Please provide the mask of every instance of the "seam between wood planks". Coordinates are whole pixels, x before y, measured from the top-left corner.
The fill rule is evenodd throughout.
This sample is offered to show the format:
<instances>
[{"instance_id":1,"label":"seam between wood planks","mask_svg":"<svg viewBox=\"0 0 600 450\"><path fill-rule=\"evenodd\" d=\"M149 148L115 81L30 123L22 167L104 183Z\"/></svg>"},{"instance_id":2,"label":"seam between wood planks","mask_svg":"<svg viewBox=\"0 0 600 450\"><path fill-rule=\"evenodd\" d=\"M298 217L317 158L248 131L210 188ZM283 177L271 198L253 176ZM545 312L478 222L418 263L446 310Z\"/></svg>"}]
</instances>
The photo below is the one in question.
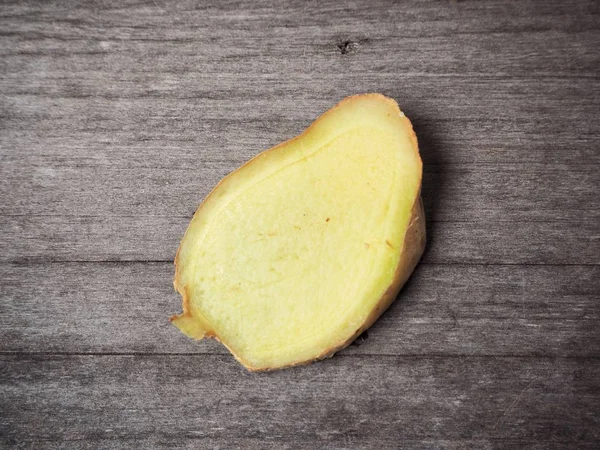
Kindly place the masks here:
<instances>
[{"instance_id":1,"label":"seam between wood planks","mask_svg":"<svg viewBox=\"0 0 600 450\"><path fill-rule=\"evenodd\" d=\"M586 360L600 360L600 355L548 355L536 354L522 355L508 354L504 355L486 354L481 355L469 354L387 354L370 353L360 354L352 354L336 353L335 357L354 358L383 358L430 359L471 358L483 359L487 358L492 359L549 359ZM34 351L30 352L22 351L0 351L0 356L67 356L130 357L138 356L143 357L175 357L188 356L192 357L199 356L222 357L230 357L231 353L203 352L174 352L172 353L164 352L72 352Z\"/></svg>"},{"instance_id":2,"label":"seam between wood planks","mask_svg":"<svg viewBox=\"0 0 600 450\"><path fill-rule=\"evenodd\" d=\"M96 215L92 214L42 214L10 213L4 214L0 213L0 217L13 218L70 218L68 219L79 218L83 219L90 218L116 219L125 218L160 218L190 220L193 218L193 213L189 215L169 215L165 214L149 215L126 215L114 214L116 215L100 214ZM542 219L514 219L500 220L496 219L492 220L472 220L442 219L426 219L426 223L457 223L478 224L491 223L495 224L500 223L504 223L508 224L513 223L517 224L526 223L547 223L551 224L562 223L567 223L578 224L590 222L591 223L598 223L593 219L558 219L554 220ZM593 209L590 209L591 212L597 212Z\"/></svg>"},{"instance_id":3,"label":"seam between wood planks","mask_svg":"<svg viewBox=\"0 0 600 450\"><path fill-rule=\"evenodd\" d=\"M550 72L534 74L516 74L484 72L451 73L405 72L401 73L390 71L378 71L380 75L389 75L399 79L412 78L468 79L487 79L493 81L509 81L570 80L596 80L598 75L591 73L554 74ZM43 51L35 52L20 51L3 53L2 57L52 56L57 58L74 55L106 55L106 51L86 51L55 53L51 53ZM51 94L32 90L25 92L4 92L10 95L30 95L51 98L59 98L80 99L93 98L116 99L114 96L98 94ZM279 75L273 72L266 73L253 73L252 76L258 79L273 79ZM166 96L162 98L187 99L216 99L212 97L195 95L191 96ZM163 75L180 75L181 71L165 69L158 72ZM324 72L323 75L335 79L341 78L345 75ZM298 78L308 79L314 75L307 73L297 73ZM230 71L220 74L226 76L240 75L240 71ZM142 73L132 68L132 74ZM131 96L126 98L143 98L143 96ZM206 72L207 77L215 72ZM109 40L104 38L99 41L107 42ZM90 41L82 38L78 41ZM155 95L149 98L159 98Z\"/></svg>"},{"instance_id":4,"label":"seam between wood planks","mask_svg":"<svg viewBox=\"0 0 600 450\"><path fill-rule=\"evenodd\" d=\"M125 264L174 264L174 258L172 259L142 260L74 260L33 259L28 259L0 261L0 266L7 265L33 265L56 264ZM561 267L565 266L574 267L599 267L600 263L499 263L473 262L469 263L459 262L431 262L421 261L418 265L445 266L463 266L467 267L482 266L537 266L542 267L546 266L553 267Z\"/></svg>"}]
</instances>

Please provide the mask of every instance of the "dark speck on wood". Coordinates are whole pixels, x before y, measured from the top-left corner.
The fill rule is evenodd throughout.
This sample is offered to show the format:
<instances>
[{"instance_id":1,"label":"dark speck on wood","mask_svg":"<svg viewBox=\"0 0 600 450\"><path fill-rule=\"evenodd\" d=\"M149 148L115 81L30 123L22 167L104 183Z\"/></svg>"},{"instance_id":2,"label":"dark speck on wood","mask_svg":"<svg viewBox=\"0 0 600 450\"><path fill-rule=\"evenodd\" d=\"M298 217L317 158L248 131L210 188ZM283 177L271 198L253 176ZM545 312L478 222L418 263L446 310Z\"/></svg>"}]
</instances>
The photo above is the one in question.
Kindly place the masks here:
<instances>
[{"instance_id":1,"label":"dark speck on wood","mask_svg":"<svg viewBox=\"0 0 600 450\"><path fill-rule=\"evenodd\" d=\"M365 38L355 40L347 39L339 40L336 45L338 50L343 56L356 51L362 43L364 43L368 40Z\"/></svg>"}]
</instances>

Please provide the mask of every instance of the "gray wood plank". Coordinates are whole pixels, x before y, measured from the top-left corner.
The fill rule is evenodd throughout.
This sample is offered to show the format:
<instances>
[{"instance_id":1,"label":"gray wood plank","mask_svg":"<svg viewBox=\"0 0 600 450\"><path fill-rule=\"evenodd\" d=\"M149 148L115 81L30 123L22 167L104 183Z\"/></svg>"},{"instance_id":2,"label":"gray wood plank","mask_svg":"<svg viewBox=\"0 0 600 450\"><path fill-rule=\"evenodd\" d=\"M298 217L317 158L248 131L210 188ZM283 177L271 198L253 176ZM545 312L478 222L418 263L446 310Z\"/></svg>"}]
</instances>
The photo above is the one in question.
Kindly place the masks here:
<instances>
[{"instance_id":1,"label":"gray wood plank","mask_svg":"<svg viewBox=\"0 0 600 450\"><path fill-rule=\"evenodd\" d=\"M5 262L106 261L172 261L190 218L184 217L146 216L0 216L0 247L2 251L0 261ZM600 241L598 233L598 221L571 222L567 221L549 222L433 222L428 222L428 246L422 260L425 264L600 264Z\"/></svg>"},{"instance_id":2,"label":"gray wood plank","mask_svg":"<svg viewBox=\"0 0 600 450\"><path fill-rule=\"evenodd\" d=\"M2 86L3 99L0 103L1 139L10 146L2 146L2 155L22 161L33 157L30 163L59 162L51 157L82 163L115 164L119 167L164 167L166 161L178 167L196 163L204 157L244 161L260 151L298 134L319 115L346 95L374 91L394 97L414 123L421 139L428 144L423 149L426 162L430 153L443 162L558 163L585 164L599 159L595 149L600 131L597 104L600 97L600 85L595 79L549 78L504 78L496 76L451 76L345 72L318 77L304 76L293 79L261 73L208 74L200 70L183 74L161 74L159 69L139 75L131 74L132 67L114 68L112 76L86 72L72 77L70 65L60 69L39 71L33 66L13 75L5 74ZM31 87L25 88L23 79L32 78ZM91 146L96 152L86 152Z\"/></svg>"},{"instance_id":3,"label":"gray wood plank","mask_svg":"<svg viewBox=\"0 0 600 450\"><path fill-rule=\"evenodd\" d=\"M580 356L600 356L600 266L505 266L421 265L393 305L369 332L343 353L353 355L458 355ZM94 264L60 263L31 265L0 265L0 298L0 352L115 353L193 353L228 354L226 349L213 341L196 342L187 338L168 323L168 317L181 311L181 300L172 287L173 267L171 263Z\"/></svg>"},{"instance_id":4,"label":"gray wood plank","mask_svg":"<svg viewBox=\"0 0 600 450\"><path fill-rule=\"evenodd\" d=\"M296 369L260 375L250 374L226 357L218 355L188 356L10 356L2 355L0 389L4 405L0 412L0 443L15 448L55 448L59 444L72 448L86 448L93 444L114 448L216 447L261 448L371 448L505 448L504 443L532 444L532 448L589 448L600 441L600 419L596 412L600 405L600 361L596 359L451 358L377 357L343 357Z\"/></svg>"},{"instance_id":5,"label":"gray wood plank","mask_svg":"<svg viewBox=\"0 0 600 450\"><path fill-rule=\"evenodd\" d=\"M315 75L340 72L350 69L357 72L382 71L393 73L486 73L512 75L536 74L547 75L596 76L598 60L593 44L598 44L598 9L595 2L527 1L510 4L500 1L487 1L484 7L462 2L411 1L407 2L378 1L366 3L312 2L298 4L243 1L208 2L204 4L158 0L154 2L61 3L6 6L1 19L5 45L2 53L11 67L20 68L32 56L40 57L40 63L49 64L66 60L76 70L102 71L109 67L122 67L136 61L138 71L170 64L173 70L197 71L199 66L209 72L309 73Z\"/></svg>"},{"instance_id":6,"label":"gray wood plank","mask_svg":"<svg viewBox=\"0 0 600 450\"><path fill-rule=\"evenodd\" d=\"M190 217L204 197L208 194L220 179L241 164L230 161L198 161L190 168L149 167L130 169L119 168L117 163L112 167L72 165L58 160L53 164L42 164L31 161L19 161L4 163L0 172L0 211L6 215L121 215L150 214L163 216ZM463 164L449 165L438 164L426 166L423 181L423 195L427 215L437 220L452 221L544 220L549 221L600 220L600 172L593 167L572 169L563 165Z\"/></svg>"},{"instance_id":7,"label":"gray wood plank","mask_svg":"<svg viewBox=\"0 0 600 450\"><path fill-rule=\"evenodd\" d=\"M272 115L267 107L261 117L207 118L206 114L228 107L223 103L210 106L203 98L194 104L164 107L157 111L142 104L139 109L152 114L152 120L140 118L133 119L105 113L101 120L89 121L74 133L71 127L79 120L74 113L68 126L68 118L39 117L37 111L47 109L44 99L30 100L29 112L25 114L15 108L6 111L5 128L0 129L0 139L6 144L0 148L0 156L4 163L27 163L38 167L63 165L75 168L91 166L103 171L115 166L124 169L151 168L196 169L207 163L228 162L235 166L243 163L259 152L300 133L311 121L343 95L336 94L319 110L308 100L298 100L294 94L279 100L294 105L293 111ZM560 118L560 127L556 116L531 115L516 118L442 117L443 111L427 111L427 106L416 103L408 112L419 137L420 149L426 167L435 165L476 164L564 164L568 168L600 163L596 144L600 128L595 120ZM71 102L59 99L54 104L55 111L66 113ZM247 112L255 110L252 104L240 106ZM444 107L451 105L451 101L437 100ZM8 126L8 117L19 117ZM130 121L131 125L125 128L122 121ZM403 94L397 101L406 100L407 95ZM375 85L367 90L380 90ZM444 79L430 82L436 84Z\"/></svg>"}]
</instances>

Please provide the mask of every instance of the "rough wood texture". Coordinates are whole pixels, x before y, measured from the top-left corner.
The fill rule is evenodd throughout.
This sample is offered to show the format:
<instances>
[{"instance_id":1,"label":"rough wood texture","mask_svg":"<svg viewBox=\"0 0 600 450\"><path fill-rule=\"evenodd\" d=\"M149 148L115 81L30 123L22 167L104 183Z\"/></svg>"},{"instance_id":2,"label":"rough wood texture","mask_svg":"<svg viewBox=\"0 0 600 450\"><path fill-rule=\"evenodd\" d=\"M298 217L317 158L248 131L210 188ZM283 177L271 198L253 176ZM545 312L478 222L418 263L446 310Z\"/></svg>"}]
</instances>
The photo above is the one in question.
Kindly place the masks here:
<instances>
[{"instance_id":1,"label":"rough wood texture","mask_svg":"<svg viewBox=\"0 0 600 450\"><path fill-rule=\"evenodd\" d=\"M600 445L600 70L600 8L596 1L385 1L355 2L183 1L32 2L4 2L0 10L0 446L7 448L212 448L597 449ZM394 97L415 124L425 165L423 193L430 240L421 264L390 310L352 346L330 360L306 367L264 375L248 375L217 343L189 341L168 324L167 317L180 310L180 300L171 288L173 255L193 211L220 178L259 152L302 131L315 117L346 95L373 90Z\"/></svg>"},{"instance_id":2,"label":"rough wood texture","mask_svg":"<svg viewBox=\"0 0 600 450\"><path fill-rule=\"evenodd\" d=\"M191 448L223 447L250 448L357 448L368 446L375 448L458 448L462 445L483 449L518 443L524 448L537 444L539 448L567 448L579 439L585 444L600 440L600 417L589 413L595 407L600 386L600 360L511 358L368 357L341 356L318 364L270 374L251 375L228 356L214 355L157 357L133 355L79 356L72 355L44 356L0 356L4 368L0 384L12 414L3 418L0 430L1 443L18 446L24 438L30 439L34 448L42 446L84 447L93 441L98 447L122 448L172 447L186 444Z\"/></svg>"},{"instance_id":3,"label":"rough wood texture","mask_svg":"<svg viewBox=\"0 0 600 450\"><path fill-rule=\"evenodd\" d=\"M600 311L597 294L600 289L600 266L557 266L437 265L421 264L398 299L368 333L368 339L360 339L344 353L378 355L502 355L570 357L598 356L600 345ZM0 352L108 353L208 353L229 354L224 348L213 341L194 342L176 331L165 319L165 315L180 312L180 297L172 290L173 263L136 263L128 264L116 263L66 263L2 266L3 284L0 289L3 302L0 306Z\"/></svg>"}]
</instances>

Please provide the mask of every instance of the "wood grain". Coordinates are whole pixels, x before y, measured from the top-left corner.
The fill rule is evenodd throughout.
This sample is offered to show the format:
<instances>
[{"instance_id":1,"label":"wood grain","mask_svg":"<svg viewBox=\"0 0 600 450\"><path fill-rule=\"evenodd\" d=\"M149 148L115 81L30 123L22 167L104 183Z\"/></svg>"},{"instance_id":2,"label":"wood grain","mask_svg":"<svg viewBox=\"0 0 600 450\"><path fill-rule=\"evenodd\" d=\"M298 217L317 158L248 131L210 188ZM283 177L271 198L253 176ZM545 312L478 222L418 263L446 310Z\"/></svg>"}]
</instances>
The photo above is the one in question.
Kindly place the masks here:
<instances>
[{"instance_id":1,"label":"wood grain","mask_svg":"<svg viewBox=\"0 0 600 450\"><path fill-rule=\"evenodd\" d=\"M595 76L598 60L594 45L598 43L598 7L594 2L528 1L508 4L500 0L487 2L481 6L471 3L424 1L397 2L380 0L366 4L313 1L275 6L268 2L232 1L202 3L165 1L139 2L135 0L117 3L47 4L34 2L24 6L17 2L3 11L4 37L8 45L2 52L17 63L25 64L35 55L44 63L65 62L73 69L94 73L103 69L121 75L113 68L124 67L131 73L154 71L157 66L168 66L174 71L214 73L240 72L285 74L285 78L299 74L388 72L392 73L485 74L556 76Z\"/></svg>"},{"instance_id":2,"label":"wood grain","mask_svg":"<svg viewBox=\"0 0 600 450\"><path fill-rule=\"evenodd\" d=\"M522 449L596 449L600 444L600 150L600 6L596 1L317 1L276 3L265 1L33 1L4 1L0 10L0 448L63 449L131 448ZM248 375L218 343L189 341L166 322L169 315L180 312L180 300L171 288L173 254L193 212L219 179L264 149L300 133L318 115L347 95L375 91L394 97L414 123L424 163L424 195L429 241L423 261L391 309L356 343L332 359L311 366L270 374Z\"/></svg>"},{"instance_id":3,"label":"wood grain","mask_svg":"<svg viewBox=\"0 0 600 450\"><path fill-rule=\"evenodd\" d=\"M5 251L0 256L0 262L35 263L43 262L88 261L172 261L180 241L191 217L142 216L34 215L30 216L0 216L0 225L5 233L0 235L0 243ZM465 217L465 222L428 222L428 243L421 263L440 264L600 264L600 242L598 238L598 222L592 221L525 222L511 221L489 222L474 222Z\"/></svg>"},{"instance_id":4,"label":"wood grain","mask_svg":"<svg viewBox=\"0 0 600 450\"><path fill-rule=\"evenodd\" d=\"M394 304L370 331L343 353L355 355L442 355L591 357L598 356L600 317L597 294L600 289L600 266L515 266L421 265ZM173 267L171 263L90 263L29 264L0 265L0 276L3 280L0 295L5 299L0 309L0 352L85 353L229 354L225 348L213 341L196 342L187 338L168 322L168 316L181 312L181 298L172 290Z\"/></svg>"},{"instance_id":5,"label":"wood grain","mask_svg":"<svg viewBox=\"0 0 600 450\"><path fill-rule=\"evenodd\" d=\"M517 444L534 448L588 448L600 438L600 418L588 412L598 404L600 392L600 361L572 359L386 357L338 357L307 367L261 375L249 374L229 357L219 355L187 356L70 356L1 356L3 376L0 381L7 407L0 435L5 445L25 448L60 442L68 447L83 448L93 445L117 448L178 447L186 444L191 448L229 447L232 442L242 448L258 449L285 445L289 448L359 448L367 446L387 449L406 448L505 448ZM33 436L28 425L33 423L38 424Z\"/></svg>"},{"instance_id":6,"label":"wood grain","mask_svg":"<svg viewBox=\"0 0 600 450\"><path fill-rule=\"evenodd\" d=\"M8 216L53 215L72 215L74 206L80 215L114 216L125 215L151 215L189 218L197 206L221 178L243 163L238 161L207 161L201 158L194 163L194 168L141 167L126 169L116 161L107 167L74 164L58 160L53 165L34 161L16 161L3 164L3 193L6 199L2 212ZM600 173L592 168L572 168L563 165L537 164L518 165L510 164L457 164L451 167L437 164L424 166L423 193L427 214L435 220L452 221L499 221L600 220L600 198L596 195L600 188Z\"/></svg>"}]
</instances>

